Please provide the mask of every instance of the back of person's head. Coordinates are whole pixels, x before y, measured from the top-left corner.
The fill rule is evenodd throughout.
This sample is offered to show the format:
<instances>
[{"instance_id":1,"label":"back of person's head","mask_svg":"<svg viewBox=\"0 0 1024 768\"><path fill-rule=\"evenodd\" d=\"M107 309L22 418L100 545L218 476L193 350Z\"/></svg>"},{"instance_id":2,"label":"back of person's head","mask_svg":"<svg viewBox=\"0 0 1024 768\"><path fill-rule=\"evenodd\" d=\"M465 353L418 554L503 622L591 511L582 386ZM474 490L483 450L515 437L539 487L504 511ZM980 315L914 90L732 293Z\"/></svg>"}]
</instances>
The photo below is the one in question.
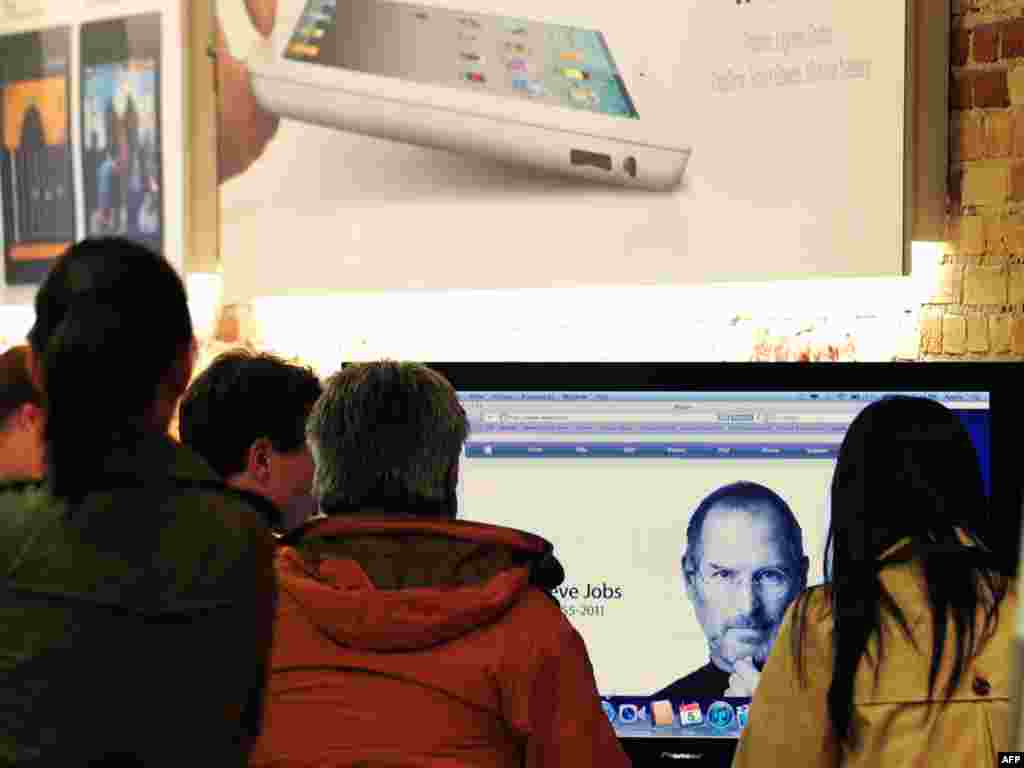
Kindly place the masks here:
<instances>
[{"instance_id":1,"label":"back of person's head","mask_svg":"<svg viewBox=\"0 0 1024 768\"><path fill-rule=\"evenodd\" d=\"M985 637L994 629L998 605L1008 586L1005 565L987 550L976 532L987 521L988 505L976 450L962 421L942 404L922 398L890 397L865 407L852 422L841 446L831 486L831 520L825 552L825 573L835 632L834 676L828 699L832 722L841 739L852 738L854 674L872 636L879 632L883 609L909 632L903 613L878 579L880 570L888 565L915 559L921 561L933 620L933 645L929 687L934 689L945 644L947 620L952 617L956 631L956 659L946 696L957 687L966 662L977 649L976 624L978 607L986 605ZM796 633L798 655L802 632Z\"/></svg>"},{"instance_id":2,"label":"back of person's head","mask_svg":"<svg viewBox=\"0 0 1024 768\"><path fill-rule=\"evenodd\" d=\"M327 381L324 394L313 408L308 424L307 433L316 463L314 493L324 514L374 510L454 518L456 511L456 493L459 456L469 431L467 416L450 383L435 371L419 364L386 361L348 366Z\"/></svg>"},{"instance_id":3,"label":"back of person's head","mask_svg":"<svg viewBox=\"0 0 1024 768\"><path fill-rule=\"evenodd\" d=\"M321 383L313 371L269 354L260 354L239 348L218 356L192 383L182 400L179 416L179 429L182 442L197 452L223 477L230 481L250 481L243 487L260 493L283 508L300 494L310 494L312 466L307 453L306 421L314 404L322 392ZM308 470L288 458L305 453Z\"/></svg>"},{"instance_id":4,"label":"back of person's head","mask_svg":"<svg viewBox=\"0 0 1024 768\"><path fill-rule=\"evenodd\" d=\"M245 471L250 447L260 438L266 438L277 451L284 453L303 449L306 445L305 425L310 411L323 390L320 381L310 368L290 363L274 355L239 349L219 355L191 384L181 402L180 431L182 442L197 452L222 476L228 477Z\"/></svg>"},{"instance_id":5,"label":"back of person's head","mask_svg":"<svg viewBox=\"0 0 1024 768\"><path fill-rule=\"evenodd\" d=\"M46 422L44 431L48 479L55 496L77 499L92 487L107 455L122 441L152 432L165 432L178 397L187 385L195 350L192 325L184 285L173 267L161 256L139 244L120 238L87 239L67 249L47 276L35 298L36 321L29 335L38 380L45 399Z\"/></svg>"},{"instance_id":6,"label":"back of person's head","mask_svg":"<svg viewBox=\"0 0 1024 768\"><path fill-rule=\"evenodd\" d=\"M37 477L43 474L42 427L43 423L42 399L32 380L29 365L29 350L26 344L8 348L0 357L0 477Z\"/></svg>"}]
</instances>

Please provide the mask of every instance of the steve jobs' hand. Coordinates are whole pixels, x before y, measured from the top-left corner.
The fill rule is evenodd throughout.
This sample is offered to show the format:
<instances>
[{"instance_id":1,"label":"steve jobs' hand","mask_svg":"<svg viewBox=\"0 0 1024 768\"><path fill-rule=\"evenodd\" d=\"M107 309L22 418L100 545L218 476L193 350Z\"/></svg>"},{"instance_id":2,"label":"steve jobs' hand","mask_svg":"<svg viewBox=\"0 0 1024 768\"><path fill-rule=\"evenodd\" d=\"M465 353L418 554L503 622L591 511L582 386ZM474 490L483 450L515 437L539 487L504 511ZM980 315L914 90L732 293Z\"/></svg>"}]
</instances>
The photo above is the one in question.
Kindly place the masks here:
<instances>
[{"instance_id":1,"label":"steve jobs' hand","mask_svg":"<svg viewBox=\"0 0 1024 768\"><path fill-rule=\"evenodd\" d=\"M736 661L734 665L734 672L729 679L729 686L724 695L728 697L747 698L752 698L759 681L761 673L756 668L750 658L743 658Z\"/></svg>"},{"instance_id":2,"label":"steve jobs' hand","mask_svg":"<svg viewBox=\"0 0 1024 768\"><path fill-rule=\"evenodd\" d=\"M221 183L246 171L262 154L277 130L279 121L278 117L262 109L257 102L251 86L248 68L245 63L231 56L219 19L216 24L216 37L215 54L217 59L218 87L218 176ZM257 31L265 37L269 37L273 29L278 0L245 0L249 17Z\"/></svg>"}]
</instances>

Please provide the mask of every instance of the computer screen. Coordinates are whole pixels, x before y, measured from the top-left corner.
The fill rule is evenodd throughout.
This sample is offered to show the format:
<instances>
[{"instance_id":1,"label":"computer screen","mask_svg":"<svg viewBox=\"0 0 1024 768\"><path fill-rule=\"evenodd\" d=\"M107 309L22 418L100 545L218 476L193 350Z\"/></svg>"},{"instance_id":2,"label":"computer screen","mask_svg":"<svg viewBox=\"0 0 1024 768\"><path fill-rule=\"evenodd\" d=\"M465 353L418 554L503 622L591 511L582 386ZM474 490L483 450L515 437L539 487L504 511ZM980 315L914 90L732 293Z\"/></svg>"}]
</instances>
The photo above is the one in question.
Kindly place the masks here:
<instances>
[{"instance_id":1,"label":"computer screen","mask_svg":"<svg viewBox=\"0 0 1024 768\"><path fill-rule=\"evenodd\" d=\"M756 681L787 607L804 588L823 582L823 558L829 522L829 490L839 446L851 421L865 405L895 393L925 397L946 405L960 417L974 442L987 492L992 488L991 394L981 381L967 389L748 388L736 385L743 377L723 375L723 388L696 390L663 375L660 386L592 385L565 386L565 370L557 376L560 386L543 387L536 375L528 387L461 381L458 367L441 370L453 380L472 427L460 464L459 518L527 530L550 540L567 574L555 593L564 613L585 639L605 711L617 734L627 740L735 741L743 730Z\"/></svg>"}]
</instances>

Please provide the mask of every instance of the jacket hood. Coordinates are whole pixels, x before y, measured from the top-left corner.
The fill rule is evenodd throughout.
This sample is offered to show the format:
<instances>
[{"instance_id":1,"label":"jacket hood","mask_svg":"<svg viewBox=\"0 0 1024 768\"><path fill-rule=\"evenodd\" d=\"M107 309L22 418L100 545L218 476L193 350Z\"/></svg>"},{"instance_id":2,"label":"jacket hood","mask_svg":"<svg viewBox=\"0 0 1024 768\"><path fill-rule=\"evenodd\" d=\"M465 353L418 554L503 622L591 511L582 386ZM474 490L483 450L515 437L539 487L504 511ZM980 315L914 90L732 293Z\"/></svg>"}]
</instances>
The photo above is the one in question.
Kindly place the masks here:
<instances>
[{"instance_id":1,"label":"jacket hood","mask_svg":"<svg viewBox=\"0 0 1024 768\"><path fill-rule=\"evenodd\" d=\"M328 518L308 528L298 540L278 551L278 574L281 599L292 601L318 631L340 645L367 651L406 651L423 649L458 638L499 619L533 585L550 592L565 577L548 541L529 533L477 523L387 517L380 518Z\"/></svg>"}]
</instances>

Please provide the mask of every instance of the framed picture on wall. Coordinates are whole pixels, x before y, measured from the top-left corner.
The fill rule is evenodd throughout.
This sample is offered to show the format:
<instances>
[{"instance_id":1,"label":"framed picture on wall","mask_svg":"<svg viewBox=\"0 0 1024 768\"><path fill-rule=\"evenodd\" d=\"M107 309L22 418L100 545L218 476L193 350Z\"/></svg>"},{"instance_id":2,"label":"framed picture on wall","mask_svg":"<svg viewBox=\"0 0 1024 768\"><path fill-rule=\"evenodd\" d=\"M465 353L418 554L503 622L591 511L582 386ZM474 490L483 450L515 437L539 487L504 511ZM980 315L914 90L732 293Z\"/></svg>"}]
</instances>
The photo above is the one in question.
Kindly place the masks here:
<instances>
[{"instance_id":1,"label":"framed picture on wall","mask_svg":"<svg viewBox=\"0 0 1024 768\"><path fill-rule=\"evenodd\" d=\"M74 242L90 236L121 236L141 242L162 253L181 270L194 249L216 250L216 227L203 223L203 208L216 217L216 146L213 61L206 55L213 28L213 4L183 0L117 0L110 2L69 0L26 7L0 6L0 241L6 286L38 285L63 251Z\"/></svg>"}]
</instances>

